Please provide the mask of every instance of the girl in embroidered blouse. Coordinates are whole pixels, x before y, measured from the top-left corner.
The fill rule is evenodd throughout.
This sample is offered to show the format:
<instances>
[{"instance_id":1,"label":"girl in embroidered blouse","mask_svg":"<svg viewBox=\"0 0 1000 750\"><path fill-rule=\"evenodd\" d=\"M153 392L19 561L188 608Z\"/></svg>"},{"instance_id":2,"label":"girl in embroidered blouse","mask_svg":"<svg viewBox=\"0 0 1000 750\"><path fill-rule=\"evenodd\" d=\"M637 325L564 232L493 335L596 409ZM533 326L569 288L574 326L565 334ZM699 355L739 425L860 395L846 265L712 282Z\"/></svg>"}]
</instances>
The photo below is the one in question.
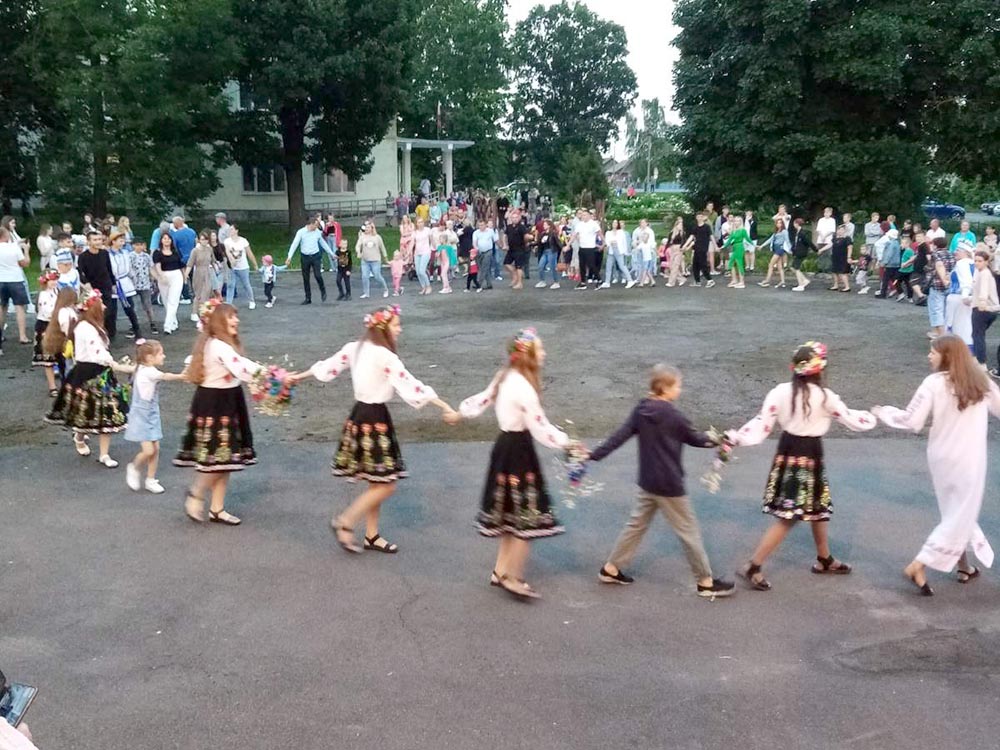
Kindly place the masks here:
<instances>
[{"instance_id":1,"label":"girl in embroidered blouse","mask_svg":"<svg viewBox=\"0 0 1000 750\"><path fill-rule=\"evenodd\" d=\"M500 544L490 583L522 598L538 598L538 594L523 578L529 551L528 540L564 533L564 529L555 516L532 439L552 449L565 449L570 443L568 436L548 421L540 403L541 372L546 356L544 346L534 329L528 328L519 332L508 347L509 363L494 377L487 389L464 400L458 409L463 418L473 418L482 414L489 406L494 405L501 433L494 444L477 522L478 533L487 537L500 537Z\"/></svg>"},{"instance_id":2,"label":"girl in embroidered blouse","mask_svg":"<svg viewBox=\"0 0 1000 750\"><path fill-rule=\"evenodd\" d=\"M853 431L872 430L878 421L870 412L849 410L837 394L825 387L823 375L827 365L827 347L819 342L807 342L795 351L791 364L793 374L791 382L778 385L769 392L758 415L738 430L726 433L735 445L756 446L768 437L776 420L782 428L765 491L762 511L775 517L777 522L766 531L748 563L738 572L755 590L770 591L771 585L762 575L761 566L799 520L810 522L816 547L818 563L812 566L812 573L849 575L851 566L834 558L830 552L826 523L834 511L823 458L822 436L828 431L833 419Z\"/></svg>"},{"instance_id":3,"label":"girl in embroidered blouse","mask_svg":"<svg viewBox=\"0 0 1000 750\"><path fill-rule=\"evenodd\" d=\"M316 363L307 371L291 376L292 383L310 377L327 383L350 369L355 398L355 403L344 425L338 449L331 464L332 474L352 481L365 480L369 486L340 516L332 518L331 525L340 545L349 553L361 552L354 539L354 526L362 520L366 523L364 549L393 554L399 547L382 537L379 531L380 509L382 504L395 493L398 480L409 476L387 405L395 393L417 410L430 403L442 410L445 421L452 424L458 421L458 415L447 403L439 399L434 389L412 377L396 353L396 346L402 330L400 308L394 304L364 316L365 332L361 339L347 344L331 357Z\"/></svg>"},{"instance_id":4,"label":"girl in embroidered blouse","mask_svg":"<svg viewBox=\"0 0 1000 750\"><path fill-rule=\"evenodd\" d=\"M34 346L32 365L43 367L48 389L49 396L53 398L58 395L55 379L55 368L57 364L57 357L46 353L43 347L43 340L45 332L53 317L58 297L57 287L59 276L58 272L54 270L46 270L38 280L40 288L36 302L36 314Z\"/></svg>"},{"instance_id":5,"label":"girl in embroidered blouse","mask_svg":"<svg viewBox=\"0 0 1000 750\"><path fill-rule=\"evenodd\" d=\"M876 406L871 410L889 427L920 432L929 416L932 420L927 449L927 459L942 521L933 529L917 555L904 570L904 574L926 596L934 595L926 577L926 566L946 573L956 569L959 583L968 583L980 575L980 570L969 562L968 553L969 547L986 567L991 567L994 553L978 522L985 489L987 465L987 431L989 414L1000 418L1000 390L979 367L960 338L950 334L933 340L928 357L933 373L922 382L905 411L890 406Z\"/></svg>"},{"instance_id":6,"label":"girl in embroidered blouse","mask_svg":"<svg viewBox=\"0 0 1000 750\"><path fill-rule=\"evenodd\" d=\"M204 495L210 494L209 521L232 526L240 525L241 519L225 510L225 498L231 473L257 463L249 415L241 383L252 381L263 367L257 363L244 357L239 332L240 321L235 307L210 298L199 310L201 332L194 346L187 370L187 380L197 385L188 414L185 434L179 451L173 461L175 466L194 467L197 473L194 485L188 490L185 502L185 512L193 521L204 522Z\"/></svg>"},{"instance_id":7,"label":"girl in embroidered blouse","mask_svg":"<svg viewBox=\"0 0 1000 750\"><path fill-rule=\"evenodd\" d=\"M68 319L67 337L73 341L75 364L68 373L45 421L72 429L75 449L82 456L90 455L91 451L84 436L88 434L99 434L99 462L107 468L115 468L119 463L109 456L111 434L125 430L128 408L128 404L115 376L115 371L131 372L133 368L116 362L109 351L109 338L104 326L104 307L100 292L92 290L80 305L78 318Z\"/></svg>"}]
</instances>

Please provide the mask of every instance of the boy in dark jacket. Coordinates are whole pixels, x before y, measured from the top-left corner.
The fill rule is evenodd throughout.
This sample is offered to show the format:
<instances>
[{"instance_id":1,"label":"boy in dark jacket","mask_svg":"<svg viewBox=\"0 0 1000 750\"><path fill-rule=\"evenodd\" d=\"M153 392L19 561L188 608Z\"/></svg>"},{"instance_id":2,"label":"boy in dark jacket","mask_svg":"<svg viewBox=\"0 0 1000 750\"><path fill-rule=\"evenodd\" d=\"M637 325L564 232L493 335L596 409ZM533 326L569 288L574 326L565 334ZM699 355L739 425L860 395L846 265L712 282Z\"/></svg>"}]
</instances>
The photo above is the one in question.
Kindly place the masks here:
<instances>
[{"instance_id":1,"label":"boy in dark jacket","mask_svg":"<svg viewBox=\"0 0 1000 750\"><path fill-rule=\"evenodd\" d=\"M734 592L734 583L713 578L697 520L685 491L682 452L684 443L696 447L711 448L716 445L709 436L692 428L689 421L673 404L682 391L682 377L677 369L659 364L653 370L650 381L650 394L634 408L625 424L591 453L590 459L599 462L636 434L639 441L639 495L631 516L607 562L600 571L599 578L604 583L630 584L634 579L623 573L622 568L629 565L657 510L662 512L677 534L684 547L688 561L696 578L698 595L705 598L728 596Z\"/></svg>"}]
</instances>

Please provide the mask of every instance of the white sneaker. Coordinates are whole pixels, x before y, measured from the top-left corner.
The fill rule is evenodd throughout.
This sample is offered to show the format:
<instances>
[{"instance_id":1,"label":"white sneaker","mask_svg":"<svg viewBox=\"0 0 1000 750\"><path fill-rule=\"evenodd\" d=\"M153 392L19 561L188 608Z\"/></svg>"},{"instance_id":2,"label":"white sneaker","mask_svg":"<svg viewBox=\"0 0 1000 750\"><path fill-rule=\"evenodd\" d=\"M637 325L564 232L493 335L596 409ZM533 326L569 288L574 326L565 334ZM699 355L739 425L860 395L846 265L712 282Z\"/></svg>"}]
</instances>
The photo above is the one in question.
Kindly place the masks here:
<instances>
[{"instance_id":1,"label":"white sneaker","mask_svg":"<svg viewBox=\"0 0 1000 750\"><path fill-rule=\"evenodd\" d=\"M131 463L126 464L126 483L129 488L134 491L138 491L140 488L140 474L137 468Z\"/></svg>"},{"instance_id":2,"label":"white sneaker","mask_svg":"<svg viewBox=\"0 0 1000 750\"><path fill-rule=\"evenodd\" d=\"M792 291L795 292L804 292L806 287L803 285L798 285L800 286L793 287Z\"/></svg>"},{"instance_id":3,"label":"white sneaker","mask_svg":"<svg viewBox=\"0 0 1000 750\"><path fill-rule=\"evenodd\" d=\"M603 283L596 288L600 289L608 289L611 287L610 283Z\"/></svg>"},{"instance_id":4,"label":"white sneaker","mask_svg":"<svg viewBox=\"0 0 1000 750\"><path fill-rule=\"evenodd\" d=\"M272 296L272 305L277 302L277 298L276 296Z\"/></svg>"},{"instance_id":5,"label":"white sneaker","mask_svg":"<svg viewBox=\"0 0 1000 750\"><path fill-rule=\"evenodd\" d=\"M758 286L765 288L770 287L770 283L766 281L760 281L762 282L758 282Z\"/></svg>"},{"instance_id":6,"label":"white sneaker","mask_svg":"<svg viewBox=\"0 0 1000 750\"><path fill-rule=\"evenodd\" d=\"M115 468L119 465L118 462L111 458L109 455L105 454L99 458L99 463L110 469Z\"/></svg>"},{"instance_id":7,"label":"white sneaker","mask_svg":"<svg viewBox=\"0 0 1000 750\"><path fill-rule=\"evenodd\" d=\"M710 288L714 287L716 284L715 280L709 279L706 284L706 288Z\"/></svg>"},{"instance_id":8,"label":"white sneaker","mask_svg":"<svg viewBox=\"0 0 1000 750\"><path fill-rule=\"evenodd\" d=\"M199 318L197 314L193 312L190 316L190 321L193 322L198 322Z\"/></svg>"},{"instance_id":9,"label":"white sneaker","mask_svg":"<svg viewBox=\"0 0 1000 750\"><path fill-rule=\"evenodd\" d=\"M273 302L267 302L264 307L269 309L273 307Z\"/></svg>"},{"instance_id":10,"label":"white sneaker","mask_svg":"<svg viewBox=\"0 0 1000 750\"><path fill-rule=\"evenodd\" d=\"M254 301L250 301L252 302L249 302L248 307L250 310L254 310L256 308L256 304Z\"/></svg>"},{"instance_id":11,"label":"white sneaker","mask_svg":"<svg viewBox=\"0 0 1000 750\"><path fill-rule=\"evenodd\" d=\"M740 289L745 289L745 283L738 283L734 285L733 284L733 288Z\"/></svg>"},{"instance_id":12,"label":"white sneaker","mask_svg":"<svg viewBox=\"0 0 1000 750\"><path fill-rule=\"evenodd\" d=\"M864 295L868 294L869 290L869 287L865 286L860 289L857 293L859 295Z\"/></svg>"},{"instance_id":13,"label":"white sneaker","mask_svg":"<svg viewBox=\"0 0 1000 750\"><path fill-rule=\"evenodd\" d=\"M400 293L395 291L393 293L393 297L397 297L400 296Z\"/></svg>"},{"instance_id":14,"label":"white sneaker","mask_svg":"<svg viewBox=\"0 0 1000 750\"><path fill-rule=\"evenodd\" d=\"M687 279L683 278L678 282L677 286L679 287L683 287L686 283Z\"/></svg>"},{"instance_id":15,"label":"white sneaker","mask_svg":"<svg viewBox=\"0 0 1000 750\"><path fill-rule=\"evenodd\" d=\"M370 295L366 294L362 294L359 298L360 299L368 299Z\"/></svg>"},{"instance_id":16,"label":"white sneaker","mask_svg":"<svg viewBox=\"0 0 1000 750\"><path fill-rule=\"evenodd\" d=\"M156 478L147 478L144 483L144 486L147 491L154 494L161 494L165 492L163 487Z\"/></svg>"},{"instance_id":17,"label":"white sneaker","mask_svg":"<svg viewBox=\"0 0 1000 750\"><path fill-rule=\"evenodd\" d=\"M26 309L26 313L30 315L32 315L36 314L36 309L34 304L30 302L29 303Z\"/></svg>"},{"instance_id":18,"label":"white sneaker","mask_svg":"<svg viewBox=\"0 0 1000 750\"><path fill-rule=\"evenodd\" d=\"M560 285L557 281L549 286L549 289L560 289Z\"/></svg>"},{"instance_id":19,"label":"white sneaker","mask_svg":"<svg viewBox=\"0 0 1000 750\"><path fill-rule=\"evenodd\" d=\"M383 293L383 298L387 298L389 297L389 293L386 289Z\"/></svg>"},{"instance_id":20,"label":"white sneaker","mask_svg":"<svg viewBox=\"0 0 1000 750\"><path fill-rule=\"evenodd\" d=\"M465 293L470 293L470 289L468 288L467 288L462 291Z\"/></svg>"},{"instance_id":21,"label":"white sneaker","mask_svg":"<svg viewBox=\"0 0 1000 750\"><path fill-rule=\"evenodd\" d=\"M439 294L450 294L454 291L451 289L443 289L439 291Z\"/></svg>"},{"instance_id":22,"label":"white sneaker","mask_svg":"<svg viewBox=\"0 0 1000 750\"><path fill-rule=\"evenodd\" d=\"M543 281L538 281L540 282L536 283L535 288L542 289L542 288L546 288L548 285Z\"/></svg>"},{"instance_id":23,"label":"white sneaker","mask_svg":"<svg viewBox=\"0 0 1000 750\"><path fill-rule=\"evenodd\" d=\"M637 282L637 281L633 280L629 280L626 285L626 289L630 289L636 286Z\"/></svg>"},{"instance_id":24,"label":"white sneaker","mask_svg":"<svg viewBox=\"0 0 1000 750\"><path fill-rule=\"evenodd\" d=\"M181 299L179 302L180 305L191 305L192 301L189 299Z\"/></svg>"}]
</instances>

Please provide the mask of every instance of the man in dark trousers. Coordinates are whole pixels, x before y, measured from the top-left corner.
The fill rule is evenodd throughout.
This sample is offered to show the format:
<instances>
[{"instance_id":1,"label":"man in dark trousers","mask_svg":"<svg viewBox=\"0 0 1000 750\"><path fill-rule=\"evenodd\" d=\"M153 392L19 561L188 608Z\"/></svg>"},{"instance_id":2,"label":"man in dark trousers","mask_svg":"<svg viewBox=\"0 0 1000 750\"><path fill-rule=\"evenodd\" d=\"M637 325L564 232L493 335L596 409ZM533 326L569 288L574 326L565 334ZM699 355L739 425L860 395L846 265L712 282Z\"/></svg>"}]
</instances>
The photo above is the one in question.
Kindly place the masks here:
<instances>
[{"instance_id":1,"label":"man in dark trousers","mask_svg":"<svg viewBox=\"0 0 1000 750\"><path fill-rule=\"evenodd\" d=\"M78 257L77 266L82 280L101 293L105 308L104 325L109 338L113 339L116 334L117 302L115 294L115 278L103 234L97 231L92 231L87 234L87 250Z\"/></svg>"}]
</instances>

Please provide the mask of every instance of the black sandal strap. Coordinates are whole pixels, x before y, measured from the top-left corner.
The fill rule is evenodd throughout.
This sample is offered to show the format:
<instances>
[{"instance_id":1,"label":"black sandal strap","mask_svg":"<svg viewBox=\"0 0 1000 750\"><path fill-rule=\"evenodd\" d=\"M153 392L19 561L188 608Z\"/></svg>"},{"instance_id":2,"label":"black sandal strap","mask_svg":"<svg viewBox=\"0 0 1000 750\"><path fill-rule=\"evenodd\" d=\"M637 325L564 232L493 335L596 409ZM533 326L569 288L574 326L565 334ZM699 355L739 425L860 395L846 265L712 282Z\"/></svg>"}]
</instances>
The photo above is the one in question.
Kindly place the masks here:
<instances>
[{"instance_id":1,"label":"black sandal strap","mask_svg":"<svg viewBox=\"0 0 1000 750\"><path fill-rule=\"evenodd\" d=\"M830 569L835 561L835 557L831 555L825 558L817 555L817 561L826 569Z\"/></svg>"}]
</instances>

